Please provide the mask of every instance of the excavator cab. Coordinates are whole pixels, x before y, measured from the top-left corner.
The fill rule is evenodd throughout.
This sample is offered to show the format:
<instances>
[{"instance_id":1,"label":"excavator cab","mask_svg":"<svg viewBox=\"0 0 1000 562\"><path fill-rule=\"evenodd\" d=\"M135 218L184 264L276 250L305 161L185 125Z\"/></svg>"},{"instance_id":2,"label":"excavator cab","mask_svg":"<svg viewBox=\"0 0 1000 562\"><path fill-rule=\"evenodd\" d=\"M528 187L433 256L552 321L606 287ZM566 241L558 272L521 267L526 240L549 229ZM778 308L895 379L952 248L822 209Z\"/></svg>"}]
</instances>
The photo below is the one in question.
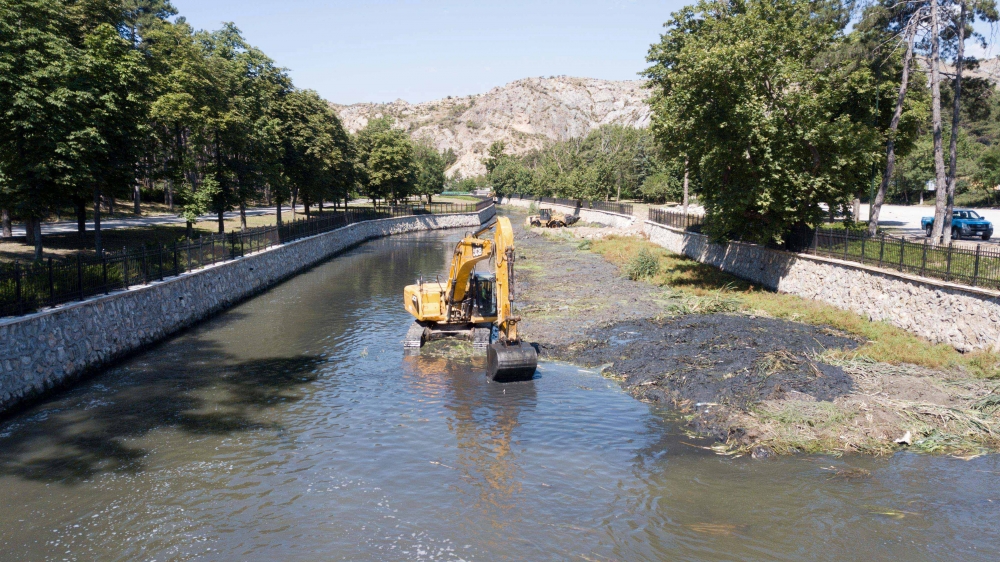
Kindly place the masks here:
<instances>
[{"instance_id":1,"label":"excavator cab","mask_svg":"<svg viewBox=\"0 0 1000 562\"><path fill-rule=\"evenodd\" d=\"M475 273L471 279L474 315L484 318L495 318L497 313L495 274L483 274Z\"/></svg>"}]
</instances>

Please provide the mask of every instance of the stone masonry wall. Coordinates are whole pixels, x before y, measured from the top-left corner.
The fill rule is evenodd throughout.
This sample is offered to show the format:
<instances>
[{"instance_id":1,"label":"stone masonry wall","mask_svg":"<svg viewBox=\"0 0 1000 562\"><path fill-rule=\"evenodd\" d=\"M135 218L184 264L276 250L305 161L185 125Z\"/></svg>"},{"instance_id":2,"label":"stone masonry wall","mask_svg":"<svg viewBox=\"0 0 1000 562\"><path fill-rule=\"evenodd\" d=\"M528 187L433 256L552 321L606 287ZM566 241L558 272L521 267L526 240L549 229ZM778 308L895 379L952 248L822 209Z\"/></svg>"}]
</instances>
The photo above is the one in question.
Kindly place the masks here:
<instances>
[{"instance_id":1,"label":"stone masonry wall","mask_svg":"<svg viewBox=\"0 0 1000 562\"><path fill-rule=\"evenodd\" d=\"M272 248L151 284L53 308L25 316L0 320L0 412L66 383L93 369L101 367L172 334L257 293L298 272L366 240L414 231L478 226L495 216L495 207L491 206L477 213L445 215L428 215L367 221Z\"/></svg>"},{"instance_id":2,"label":"stone masonry wall","mask_svg":"<svg viewBox=\"0 0 1000 562\"><path fill-rule=\"evenodd\" d=\"M635 217L606 211L590 209L579 209L570 206L548 203L537 202L532 200L503 198L500 204L529 208L533 203L539 208L546 207L563 213L576 214L583 220L587 222L601 224L619 228L626 228L633 225L636 221Z\"/></svg>"},{"instance_id":3,"label":"stone masonry wall","mask_svg":"<svg viewBox=\"0 0 1000 562\"><path fill-rule=\"evenodd\" d=\"M723 245L710 243L707 237L646 221L643 229L651 241L673 252L684 255L770 289L828 303L842 309L850 310L874 321L883 321L911 332L935 343L946 343L961 351L1000 350L1000 292L964 286L824 257L773 250L754 245L733 242Z\"/></svg>"}]
</instances>

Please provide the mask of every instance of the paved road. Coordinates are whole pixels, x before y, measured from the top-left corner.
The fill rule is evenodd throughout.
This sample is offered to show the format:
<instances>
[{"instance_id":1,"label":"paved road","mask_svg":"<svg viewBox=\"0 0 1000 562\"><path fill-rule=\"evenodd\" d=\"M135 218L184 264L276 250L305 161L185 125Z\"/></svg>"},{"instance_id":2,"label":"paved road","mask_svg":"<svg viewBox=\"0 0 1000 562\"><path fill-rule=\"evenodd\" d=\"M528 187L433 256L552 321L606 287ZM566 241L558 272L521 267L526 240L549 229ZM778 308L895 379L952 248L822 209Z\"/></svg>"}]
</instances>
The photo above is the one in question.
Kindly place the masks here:
<instances>
[{"instance_id":1,"label":"paved road","mask_svg":"<svg viewBox=\"0 0 1000 562\"><path fill-rule=\"evenodd\" d=\"M885 205L880 212L879 225L887 230L903 234L907 236L923 237L924 233L920 224L921 218L927 216L934 216L934 205L919 206ZM1000 227L1000 209L983 209L975 208L977 213L993 223L995 229ZM869 214L869 205L861 205L860 221L867 221ZM990 245L1000 243L1000 231L998 231L995 238L989 241ZM979 238L963 240L963 243L984 243Z\"/></svg>"},{"instance_id":2,"label":"paved road","mask_svg":"<svg viewBox=\"0 0 1000 562\"><path fill-rule=\"evenodd\" d=\"M144 226L167 225L183 225L187 222L181 217L174 215L160 215L122 219L110 219L102 220L102 230L106 230ZM61 221L57 222L43 223L42 228L42 234L72 233L77 231L77 221ZM255 216L272 215L276 213L276 207L247 209L246 216ZM25 235L24 225L17 225L12 228L14 237ZM212 214L199 217L199 221L212 221L217 220L217 215ZM224 213L227 219L240 216L238 211ZM87 221L87 231L94 231L94 221ZM291 211L290 207L282 207L283 215ZM300 205L297 210L304 213L304 208Z\"/></svg>"}]
</instances>

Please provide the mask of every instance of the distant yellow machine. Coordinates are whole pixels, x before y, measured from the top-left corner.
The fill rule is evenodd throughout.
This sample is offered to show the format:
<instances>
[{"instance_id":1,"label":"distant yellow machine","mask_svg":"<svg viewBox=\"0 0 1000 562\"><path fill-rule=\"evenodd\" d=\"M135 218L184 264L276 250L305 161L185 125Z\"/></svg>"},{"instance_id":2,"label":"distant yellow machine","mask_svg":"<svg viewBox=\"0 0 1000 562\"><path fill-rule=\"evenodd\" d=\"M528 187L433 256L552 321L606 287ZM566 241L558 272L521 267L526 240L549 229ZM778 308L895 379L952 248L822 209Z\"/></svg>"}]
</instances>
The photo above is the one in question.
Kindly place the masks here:
<instances>
[{"instance_id":1,"label":"distant yellow machine","mask_svg":"<svg viewBox=\"0 0 1000 562\"><path fill-rule=\"evenodd\" d=\"M404 307L417 319L405 335L404 348L417 350L428 340L443 337L460 337L472 340L474 347L487 349L487 374L493 381L504 382L531 379L537 366L537 354L534 348L520 340L516 327L521 317L513 316L513 269L515 258L513 231L509 218L499 217L496 222L462 239L456 246L446 282L419 282L404 288ZM476 265L494 258L495 268L492 273L475 273ZM479 237L491 229L496 230L493 240Z\"/></svg>"},{"instance_id":2,"label":"distant yellow machine","mask_svg":"<svg viewBox=\"0 0 1000 562\"><path fill-rule=\"evenodd\" d=\"M539 215L531 215L526 218L526 226L530 226L552 228L568 226L574 224L579 220L578 216L571 214L559 213L555 213L550 209L539 209Z\"/></svg>"}]
</instances>

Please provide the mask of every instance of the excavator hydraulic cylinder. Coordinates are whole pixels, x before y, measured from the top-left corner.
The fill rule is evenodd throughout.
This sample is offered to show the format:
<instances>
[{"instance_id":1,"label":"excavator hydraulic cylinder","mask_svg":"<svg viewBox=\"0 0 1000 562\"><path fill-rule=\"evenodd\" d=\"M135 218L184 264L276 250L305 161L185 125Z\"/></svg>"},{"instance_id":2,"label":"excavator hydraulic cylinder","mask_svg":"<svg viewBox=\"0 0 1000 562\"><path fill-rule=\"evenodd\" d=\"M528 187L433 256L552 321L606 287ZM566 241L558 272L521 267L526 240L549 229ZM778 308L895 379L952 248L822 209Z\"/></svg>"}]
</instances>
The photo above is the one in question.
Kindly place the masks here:
<instances>
[{"instance_id":1,"label":"excavator hydraulic cylinder","mask_svg":"<svg viewBox=\"0 0 1000 562\"><path fill-rule=\"evenodd\" d=\"M510 344L503 342L497 342L490 345L487 349L487 377L496 382L510 382L532 380L537 366L537 353L534 347L522 341L515 344Z\"/></svg>"}]
</instances>

